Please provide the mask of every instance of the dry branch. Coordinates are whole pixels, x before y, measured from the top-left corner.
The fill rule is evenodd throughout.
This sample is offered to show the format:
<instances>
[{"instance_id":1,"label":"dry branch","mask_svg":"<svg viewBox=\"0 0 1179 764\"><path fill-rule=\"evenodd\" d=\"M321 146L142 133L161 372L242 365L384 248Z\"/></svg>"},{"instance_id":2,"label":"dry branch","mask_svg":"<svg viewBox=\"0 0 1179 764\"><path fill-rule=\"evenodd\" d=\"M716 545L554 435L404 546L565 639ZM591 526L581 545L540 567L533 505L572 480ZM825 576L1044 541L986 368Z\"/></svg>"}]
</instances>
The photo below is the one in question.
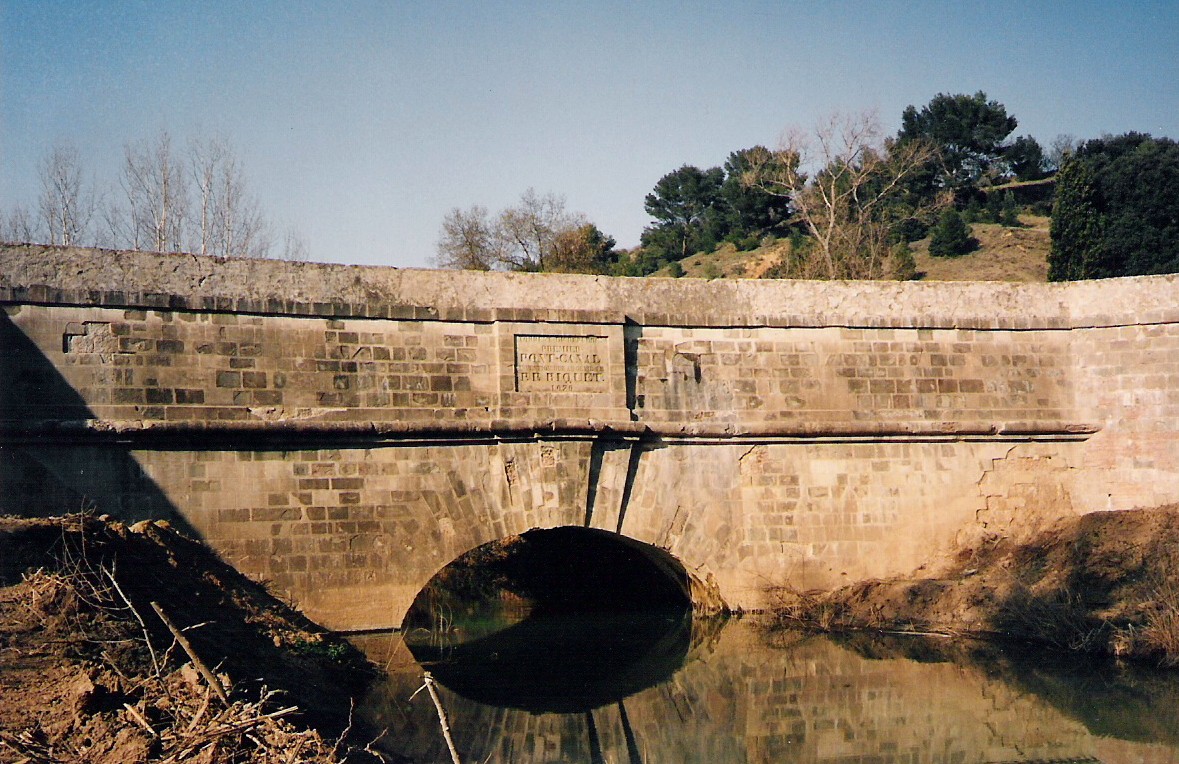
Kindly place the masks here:
<instances>
[{"instance_id":1,"label":"dry branch","mask_svg":"<svg viewBox=\"0 0 1179 764\"><path fill-rule=\"evenodd\" d=\"M453 764L462 764L452 738L448 718L436 689L434 681L430 672L424 672L424 684L435 706L439 719L442 732Z\"/></svg>"},{"instance_id":2,"label":"dry branch","mask_svg":"<svg viewBox=\"0 0 1179 764\"><path fill-rule=\"evenodd\" d=\"M193 662L195 666L205 680L226 706L231 705L225 689L218 678L199 657L184 634L169 618L158 603L153 601L149 603Z\"/></svg>"}]
</instances>

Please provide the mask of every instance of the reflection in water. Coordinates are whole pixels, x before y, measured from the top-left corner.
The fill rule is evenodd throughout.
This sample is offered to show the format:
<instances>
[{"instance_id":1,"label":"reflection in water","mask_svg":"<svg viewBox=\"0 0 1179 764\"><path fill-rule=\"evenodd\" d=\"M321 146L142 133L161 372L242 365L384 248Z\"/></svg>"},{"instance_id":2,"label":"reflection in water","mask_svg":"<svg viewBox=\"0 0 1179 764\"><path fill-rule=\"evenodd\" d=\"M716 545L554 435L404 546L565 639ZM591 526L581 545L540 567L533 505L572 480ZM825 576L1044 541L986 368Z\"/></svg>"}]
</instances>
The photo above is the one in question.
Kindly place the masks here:
<instances>
[{"instance_id":1,"label":"reflection in water","mask_svg":"<svg viewBox=\"0 0 1179 764\"><path fill-rule=\"evenodd\" d=\"M527 700L485 703L522 682L506 668L467 666L455 675L444 677L442 664L430 667L440 682L455 741L466 762L710 762L903 762L921 764L1066 760L1179 764L1179 676L1126 670L1111 664L1092 665L1076 657L1029 656L978 643L843 640L780 634L771 638L749 621L732 621L710 633L697 622L688 641L681 626L668 623L665 647L649 646L653 666L643 670L630 659L610 658L592 664L593 682L570 667L564 682L591 690L579 707L573 698L540 693ZM357 710L369 725L390 730L380 744L389 752L420 762L449 761L433 706L424 693L409 699L421 683L422 668L396 634L358 637L358 644L388 669L388 679L374 689ZM621 627L564 621L562 630L580 632L582 649ZM530 649L520 642L511 651L540 665L562 663L543 642ZM620 667L622 679L609 691L602 670L612 663ZM493 687L486 691L467 672L479 672Z\"/></svg>"},{"instance_id":2,"label":"reflection in water","mask_svg":"<svg viewBox=\"0 0 1179 764\"><path fill-rule=\"evenodd\" d=\"M531 617L499 631L459 644L409 644L412 653L443 685L470 700L491 705L523 709L535 713L578 713L612 703L670 678L683 663L689 647L691 632L691 610L682 608L642 613L602 613L593 618L560 613L545 617Z\"/></svg>"}]
</instances>

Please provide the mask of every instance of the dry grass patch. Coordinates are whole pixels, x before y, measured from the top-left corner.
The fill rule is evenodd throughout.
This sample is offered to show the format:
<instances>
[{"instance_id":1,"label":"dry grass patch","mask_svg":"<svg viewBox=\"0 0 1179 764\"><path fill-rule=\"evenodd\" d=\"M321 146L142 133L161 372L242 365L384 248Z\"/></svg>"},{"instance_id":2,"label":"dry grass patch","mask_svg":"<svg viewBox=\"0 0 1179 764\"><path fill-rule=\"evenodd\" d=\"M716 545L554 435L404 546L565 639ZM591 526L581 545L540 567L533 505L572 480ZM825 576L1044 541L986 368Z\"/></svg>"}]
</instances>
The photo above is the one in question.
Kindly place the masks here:
<instances>
[{"instance_id":1,"label":"dry grass patch","mask_svg":"<svg viewBox=\"0 0 1179 764\"><path fill-rule=\"evenodd\" d=\"M1049 217L1021 215L1022 228L1008 228L997 224L977 223L971 225L972 235L979 240L979 249L969 254L954 258L939 258L928 255L929 238L912 244L918 272L926 281L989 281L1012 282L1046 282L1048 269L1047 257L1050 249Z\"/></svg>"}]
</instances>

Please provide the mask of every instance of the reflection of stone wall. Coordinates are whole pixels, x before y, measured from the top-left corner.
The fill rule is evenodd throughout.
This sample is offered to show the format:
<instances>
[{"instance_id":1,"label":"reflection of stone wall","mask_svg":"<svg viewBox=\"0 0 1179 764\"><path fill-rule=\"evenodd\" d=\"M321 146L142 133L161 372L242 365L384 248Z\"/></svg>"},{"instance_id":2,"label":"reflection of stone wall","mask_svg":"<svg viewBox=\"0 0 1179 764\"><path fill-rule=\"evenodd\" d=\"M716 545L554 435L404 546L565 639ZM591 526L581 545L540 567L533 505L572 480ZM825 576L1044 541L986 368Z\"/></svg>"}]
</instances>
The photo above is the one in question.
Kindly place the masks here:
<instances>
[{"instance_id":1,"label":"reflection of stone wall","mask_svg":"<svg viewBox=\"0 0 1179 764\"><path fill-rule=\"evenodd\" d=\"M392 626L432 572L475 544L534 526L589 524L667 548L736 606L762 607L766 585L828 586L852 579L905 572L977 534L1026 530L1065 514L1179 501L1179 276L1058 285L833 283L674 280L415 271L26 247L0 247L0 421L0 512L46 512L86 506L128 517L169 515L200 533L248 573L273 581L332 627Z\"/></svg>"},{"instance_id":2,"label":"reflection of stone wall","mask_svg":"<svg viewBox=\"0 0 1179 764\"><path fill-rule=\"evenodd\" d=\"M736 623L726 626L712 654L694 658L668 682L593 712L593 726L606 761L628 763L627 726L643 762L695 762L713 764L790 761L812 763L865 761L922 764L1081 759L1093 757L1096 742L1080 723L1066 718L1045 702L980 671L947 663L922 663L906 660L867 660L817 638L786 650L766 647L749 624ZM543 715L479 706L446 691L443 696L459 751L467 761L590 761L590 730L585 715ZM432 706L424 693L407 702L421 678L410 661L361 707L362 719L400 731L389 738L389 750L429 760L446 760Z\"/></svg>"}]
</instances>

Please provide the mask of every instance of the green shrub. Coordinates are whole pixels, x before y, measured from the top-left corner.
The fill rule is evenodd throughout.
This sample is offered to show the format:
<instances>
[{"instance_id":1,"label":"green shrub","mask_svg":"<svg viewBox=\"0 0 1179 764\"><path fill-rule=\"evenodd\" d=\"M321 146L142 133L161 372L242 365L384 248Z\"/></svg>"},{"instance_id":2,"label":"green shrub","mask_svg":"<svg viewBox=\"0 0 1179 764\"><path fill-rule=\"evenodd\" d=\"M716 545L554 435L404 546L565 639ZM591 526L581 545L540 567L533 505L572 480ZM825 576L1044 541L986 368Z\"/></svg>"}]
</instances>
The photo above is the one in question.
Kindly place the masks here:
<instances>
[{"instance_id":1,"label":"green shrub","mask_svg":"<svg viewBox=\"0 0 1179 764\"><path fill-rule=\"evenodd\" d=\"M1179 143L1167 138L1154 138L1146 134L1130 133L1086 142L1071 156L1057 176L1055 205L1052 217L1052 251L1049 257L1049 280L1065 280L1179 272L1179 161Z\"/></svg>"},{"instance_id":2,"label":"green shrub","mask_svg":"<svg viewBox=\"0 0 1179 764\"><path fill-rule=\"evenodd\" d=\"M1004 193L1001 215L998 222L1005 227L1023 227L1018 217L1019 209L1013 193L1009 190Z\"/></svg>"},{"instance_id":3,"label":"green shrub","mask_svg":"<svg viewBox=\"0 0 1179 764\"><path fill-rule=\"evenodd\" d=\"M963 220L961 215L955 208L949 208L942 213L938 223L933 230L929 249L930 255L937 257L956 257L966 254L978 248L978 241L972 237L970 229Z\"/></svg>"}]
</instances>

